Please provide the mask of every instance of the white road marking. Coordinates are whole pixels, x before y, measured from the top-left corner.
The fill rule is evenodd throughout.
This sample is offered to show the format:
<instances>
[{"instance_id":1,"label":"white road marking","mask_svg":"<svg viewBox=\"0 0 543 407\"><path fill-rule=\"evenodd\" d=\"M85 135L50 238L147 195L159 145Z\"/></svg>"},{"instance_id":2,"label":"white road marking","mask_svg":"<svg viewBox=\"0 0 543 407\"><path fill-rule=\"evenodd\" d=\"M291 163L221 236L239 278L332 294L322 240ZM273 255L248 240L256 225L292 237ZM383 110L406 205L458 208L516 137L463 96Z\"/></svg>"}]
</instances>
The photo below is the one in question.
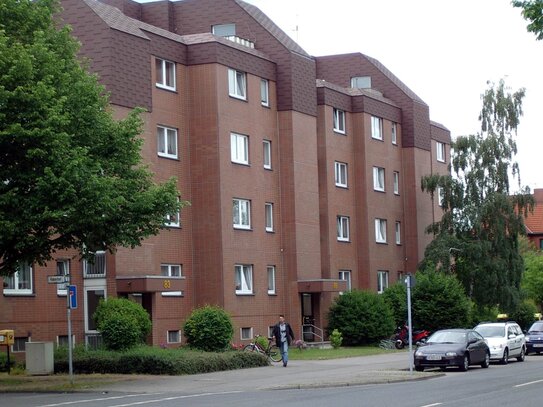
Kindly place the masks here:
<instances>
[{"instance_id":1,"label":"white road marking","mask_svg":"<svg viewBox=\"0 0 543 407\"><path fill-rule=\"evenodd\" d=\"M43 405L37 406L38 407L53 407L69 405L83 403L87 403L96 401L100 401L115 400L125 398L142 396L146 395L151 396L159 395L164 393L141 393L139 394L134 394L119 396L115 396L99 398L82 400L74 401Z\"/></svg>"},{"instance_id":2,"label":"white road marking","mask_svg":"<svg viewBox=\"0 0 543 407\"><path fill-rule=\"evenodd\" d=\"M513 386L515 387L516 387L516 388L525 386L538 383L543 382L543 378L542 380L539 380L525 383Z\"/></svg>"},{"instance_id":3,"label":"white road marking","mask_svg":"<svg viewBox=\"0 0 543 407\"><path fill-rule=\"evenodd\" d=\"M420 407L432 407L440 405L442 405L442 403L432 403L434 404L430 404L422 406Z\"/></svg>"},{"instance_id":4,"label":"white road marking","mask_svg":"<svg viewBox=\"0 0 543 407\"><path fill-rule=\"evenodd\" d=\"M189 398L204 397L204 396L221 395L238 393L242 393L242 391L231 391L227 392L205 393L200 394L180 396L176 396L168 397L152 400L143 401L126 404L115 405L109 407L126 407L146 404L155 403L160 403L166 401L176 400Z\"/></svg>"}]
</instances>

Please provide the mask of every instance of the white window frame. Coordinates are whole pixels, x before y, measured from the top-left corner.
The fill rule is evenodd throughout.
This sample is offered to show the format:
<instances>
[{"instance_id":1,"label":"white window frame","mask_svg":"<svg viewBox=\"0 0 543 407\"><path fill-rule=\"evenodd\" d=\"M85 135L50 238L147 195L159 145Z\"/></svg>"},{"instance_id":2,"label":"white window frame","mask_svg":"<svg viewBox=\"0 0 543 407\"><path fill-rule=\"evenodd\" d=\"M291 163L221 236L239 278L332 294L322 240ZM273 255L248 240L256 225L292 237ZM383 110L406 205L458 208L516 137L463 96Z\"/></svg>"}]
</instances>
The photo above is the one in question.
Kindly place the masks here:
<instances>
[{"instance_id":1,"label":"white window frame","mask_svg":"<svg viewBox=\"0 0 543 407\"><path fill-rule=\"evenodd\" d=\"M228 74L229 96L234 98L243 100L247 100L247 76L245 72L240 71L230 68L229 67Z\"/></svg>"},{"instance_id":2,"label":"white window frame","mask_svg":"<svg viewBox=\"0 0 543 407\"><path fill-rule=\"evenodd\" d=\"M175 62L170 61L163 59L155 57L156 81L156 87L168 90L176 91L176 66ZM168 71L170 71L170 75L173 83L168 83Z\"/></svg>"},{"instance_id":3,"label":"white window frame","mask_svg":"<svg viewBox=\"0 0 543 407\"><path fill-rule=\"evenodd\" d=\"M383 119L379 117L375 116L371 116L371 137L374 139L383 141Z\"/></svg>"},{"instance_id":4,"label":"white window frame","mask_svg":"<svg viewBox=\"0 0 543 407\"><path fill-rule=\"evenodd\" d=\"M247 230L251 229L251 201L246 199L234 198L232 202L232 217L233 227L236 229L242 229Z\"/></svg>"},{"instance_id":5,"label":"white window frame","mask_svg":"<svg viewBox=\"0 0 543 407\"><path fill-rule=\"evenodd\" d=\"M270 296L276 294L276 267L272 265L268 265L267 268L268 289L267 292Z\"/></svg>"},{"instance_id":6,"label":"white window frame","mask_svg":"<svg viewBox=\"0 0 543 407\"><path fill-rule=\"evenodd\" d=\"M333 128L334 132L342 134L346 134L345 119L346 115L345 111L337 108L333 108Z\"/></svg>"},{"instance_id":7,"label":"white window frame","mask_svg":"<svg viewBox=\"0 0 543 407\"><path fill-rule=\"evenodd\" d=\"M398 171L394 171L393 174L393 190L395 195L399 195L399 173Z\"/></svg>"},{"instance_id":8,"label":"white window frame","mask_svg":"<svg viewBox=\"0 0 543 407\"><path fill-rule=\"evenodd\" d=\"M56 267L57 275L60 275L65 277L70 275L70 261L66 259L57 259L56 262ZM67 294L67 288L68 282L64 282L64 283L57 284L57 295L62 296L66 296Z\"/></svg>"},{"instance_id":9,"label":"white window frame","mask_svg":"<svg viewBox=\"0 0 543 407\"><path fill-rule=\"evenodd\" d=\"M436 143L436 160L439 162L441 162L445 163L446 161L445 155L446 153L446 148L445 143L437 142Z\"/></svg>"},{"instance_id":10,"label":"white window frame","mask_svg":"<svg viewBox=\"0 0 543 407\"><path fill-rule=\"evenodd\" d=\"M385 192L385 168L381 167L375 167L374 165L373 170L373 178L374 190L377 191L381 192Z\"/></svg>"},{"instance_id":11,"label":"white window frame","mask_svg":"<svg viewBox=\"0 0 543 407\"><path fill-rule=\"evenodd\" d=\"M387 243L387 221L386 219L376 218L375 221L375 239L377 243Z\"/></svg>"},{"instance_id":12,"label":"white window frame","mask_svg":"<svg viewBox=\"0 0 543 407\"><path fill-rule=\"evenodd\" d=\"M444 203L444 188L438 185L436 193L437 192L438 205L441 207L443 207Z\"/></svg>"},{"instance_id":13,"label":"white window frame","mask_svg":"<svg viewBox=\"0 0 543 407\"><path fill-rule=\"evenodd\" d=\"M165 217L164 226L167 227L180 227L180 210L179 210L174 214L167 214ZM179 198L177 198L178 203L179 202Z\"/></svg>"},{"instance_id":14,"label":"white window frame","mask_svg":"<svg viewBox=\"0 0 543 407\"><path fill-rule=\"evenodd\" d=\"M266 169L272 169L272 165L271 146L271 141L269 140L263 140L263 167Z\"/></svg>"},{"instance_id":15,"label":"white window frame","mask_svg":"<svg viewBox=\"0 0 543 407\"><path fill-rule=\"evenodd\" d=\"M231 161L236 164L249 165L249 136L232 132L231 135Z\"/></svg>"},{"instance_id":16,"label":"white window frame","mask_svg":"<svg viewBox=\"0 0 543 407\"><path fill-rule=\"evenodd\" d=\"M12 289L7 287L3 289L3 293L9 295L28 295L33 293L33 270L32 266L27 263L21 263L17 265L17 271L10 276L4 277L3 282L5 284L11 282ZM21 277L21 267L23 267L23 272ZM18 286L23 285L23 288Z\"/></svg>"},{"instance_id":17,"label":"white window frame","mask_svg":"<svg viewBox=\"0 0 543 407\"><path fill-rule=\"evenodd\" d=\"M167 126L157 125L157 154L161 157L177 159L178 157L178 134L177 129L168 127Z\"/></svg>"},{"instance_id":18,"label":"white window frame","mask_svg":"<svg viewBox=\"0 0 543 407\"><path fill-rule=\"evenodd\" d=\"M371 87L371 76L358 76L356 77L351 77L351 88L366 89L370 89Z\"/></svg>"},{"instance_id":19,"label":"white window frame","mask_svg":"<svg viewBox=\"0 0 543 407\"><path fill-rule=\"evenodd\" d=\"M338 187L347 188L348 186L348 164L343 162L335 161L334 165L335 167L335 185Z\"/></svg>"},{"instance_id":20,"label":"white window frame","mask_svg":"<svg viewBox=\"0 0 543 407\"><path fill-rule=\"evenodd\" d=\"M392 144L397 145L397 123L393 122L391 124L391 140Z\"/></svg>"},{"instance_id":21,"label":"white window frame","mask_svg":"<svg viewBox=\"0 0 543 407\"><path fill-rule=\"evenodd\" d=\"M396 221L395 224L395 243L398 245L402 244L401 243L401 223L400 221Z\"/></svg>"},{"instance_id":22,"label":"white window frame","mask_svg":"<svg viewBox=\"0 0 543 407\"><path fill-rule=\"evenodd\" d=\"M161 276L168 277L181 277L183 276L182 271L182 265L180 264L168 264L162 263L160 267L160 272Z\"/></svg>"},{"instance_id":23,"label":"white window frame","mask_svg":"<svg viewBox=\"0 0 543 407\"><path fill-rule=\"evenodd\" d=\"M347 290L348 292L352 291L352 271L350 270L339 270L338 275L339 280L342 280L347 281Z\"/></svg>"},{"instance_id":24,"label":"white window frame","mask_svg":"<svg viewBox=\"0 0 543 407\"><path fill-rule=\"evenodd\" d=\"M269 81L266 79L261 78L260 91L261 89L261 105L266 107L270 107L269 94Z\"/></svg>"},{"instance_id":25,"label":"white window frame","mask_svg":"<svg viewBox=\"0 0 543 407\"><path fill-rule=\"evenodd\" d=\"M253 332L253 328L251 327L241 327L240 330L240 340L252 340L254 337Z\"/></svg>"},{"instance_id":26,"label":"white window frame","mask_svg":"<svg viewBox=\"0 0 543 407\"><path fill-rule=\"evenodd\" d=\"M166 333L166 340L168 344L181 343L181 331L179 330L168 330ZM176 337L177 338L172 338L171 339L170 334L174 334Z\"/></svg>"},{"instance_id":27,"label":"white window frame","mask_svg":"<svg viewBox=\"0 0 543 407\"><path fill-rule=\"evenodd\" d=\"M349 242L350 240L350 219L348 216L338 215L337 218L337 240L340 241L345 242Z\"/></svg>"},{"instance_id":28,"label":"white window frame","mask_svg":"<svg viewBox=\"0 0 543 407\"><path fill-rule=\"evenodd\" d=\"M84 278L104 278L107 274L107 263L106 252L102 250L103 251L96 251L94 255L95 259L94 265L87 260L83 260L83 274ZM95 272L96 267L100 269L98 271L102 270L101 274L100 272Z\"/></svg>"},{"instance_id":29,"label":"white window frame","mask_svg":"<svg viewBox=\"0 0 543 407\"><path fill-rule=\"evenodd\" d=\"M235 264L235 293L238 295L253 295L253 266L246 264Z\"/></svg>"},{"instance_id":30,"label":"white window frame","mask_svg":"<svg viewBox=\"0 0 543 407\"><path fill-rule=\"evenodd\" d=\"M389 272L384 270L381 270L377 272L377 291L380 295L381 294L389 287Z\"/></svg>"},{"instance_id":31,"label":"white window frame","mask_svg":"<svg viewBox=\"0 0 543 407\"><path fill-rule=\"evenodd\" d=\"M265 228L266 232L272 232L274 231L273 212L273 203L271 203L267 202L266 204L265 202Z\"/></svg>"}]
</instances>

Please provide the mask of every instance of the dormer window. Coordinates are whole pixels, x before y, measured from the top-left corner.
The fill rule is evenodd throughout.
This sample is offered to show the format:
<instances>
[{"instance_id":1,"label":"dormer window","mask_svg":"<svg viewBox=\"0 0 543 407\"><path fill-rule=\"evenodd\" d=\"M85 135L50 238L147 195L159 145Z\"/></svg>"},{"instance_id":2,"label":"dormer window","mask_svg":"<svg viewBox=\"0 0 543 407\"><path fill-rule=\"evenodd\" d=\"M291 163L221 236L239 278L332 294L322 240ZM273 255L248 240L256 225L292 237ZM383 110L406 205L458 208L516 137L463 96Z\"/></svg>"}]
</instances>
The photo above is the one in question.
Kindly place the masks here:
<instances>
[{"instance_id":1,"label":"dormer window","mask_svg":"<svg viewBox=\"0 0 543 407\"><path fill-rule=\"evenodd\" d=\"M215 35L223 37L235 36L236 34L236 25L234 24L221 24L217 25L213 25L212 28L212 33Z\"/></svg>"},{"instance_id":2,"label":"dormer window","mask_svg":"<svg viewBox=\"0 0 543 407\"><path fill-rule=\"evenodd\" d=\"M351 88L368 89L372 88L371 87L371 77L369 76L362 76L358 77L352 77L351 80Z\"/></svg>"}]
</instances>

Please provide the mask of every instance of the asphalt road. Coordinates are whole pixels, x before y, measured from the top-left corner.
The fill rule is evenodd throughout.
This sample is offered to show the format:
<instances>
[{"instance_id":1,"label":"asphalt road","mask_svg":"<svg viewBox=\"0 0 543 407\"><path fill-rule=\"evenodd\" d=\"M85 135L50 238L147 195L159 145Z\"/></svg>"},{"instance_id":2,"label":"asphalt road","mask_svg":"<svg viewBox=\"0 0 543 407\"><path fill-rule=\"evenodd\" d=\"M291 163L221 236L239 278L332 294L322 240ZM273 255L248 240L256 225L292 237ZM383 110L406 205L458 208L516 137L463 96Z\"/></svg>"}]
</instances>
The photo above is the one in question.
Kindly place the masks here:
<instances>
[{"instance_id":1,"label":"asphalt road","mask_svg":"<svg viewBox=\"0 0 543 407\"><path fill-rule=\"evenodd\" d=\"M484 407L509 406L538 407L543 405L540 388L543 384L543 356L527 356L526 362L511 362L508 366L492 364L488 370L473 366L467 373L451 369L444 375L432 376L426 380L414 380L390 383L357 385L345 378L343 383L335 381L329 387L324 382L317 386L303 386L299 389L262 385L259 389L251 390L252 382L242 389L215 387L212 378L205 391L198 387L177 389L170 383L170 387L155 386L155 392L141 384L139 393L135 388L131 391L105 390L101 392L66 394L0 394L0 405L12 407L50 407L73 406L106 407L156 406L241 407L269 406L338 407L349 406L404 407L471 406ZM250 370L249 374L257 376L262 372L260 381L265 383L268 372L282 376L296 375L287 369L274 367ZM328 360L328 365L318 365L325 370L342 370ZM313 373L318 370L315 363Z\"/></svg>"}]
</instances>

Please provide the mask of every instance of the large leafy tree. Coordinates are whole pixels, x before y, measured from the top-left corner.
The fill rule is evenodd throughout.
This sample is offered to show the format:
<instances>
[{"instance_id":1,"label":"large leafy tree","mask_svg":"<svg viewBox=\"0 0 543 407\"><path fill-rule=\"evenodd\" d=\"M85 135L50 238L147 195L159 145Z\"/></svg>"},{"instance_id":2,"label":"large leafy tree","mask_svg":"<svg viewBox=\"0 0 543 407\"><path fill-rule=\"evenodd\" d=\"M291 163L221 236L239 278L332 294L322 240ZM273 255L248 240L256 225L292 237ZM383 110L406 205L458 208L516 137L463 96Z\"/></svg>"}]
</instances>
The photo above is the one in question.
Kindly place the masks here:
<instances>
[{"instance_id":1,"label":"large leafy tree","mask_svg":"<svg viewBox=\"0 0 543 407\"><path fill-rule=\"evenodd\" d=\"M520 299L520 282L523 270L523 262L519 250L518 236L525 233L523 217L533 206L533 198L526 188L511 196L509 182L510 176L519 177L519 166L514 160L517 149L514 138L522 112L522 100L525 93L524 88L511 93L502 79L498 84L489 83L489 87L482 96L482 109L480 114L481 132L475 135L458 137L452 144L451 175L435 175L422 177L422 189L431 193L443 188L443 217L428 228L436 237L426 250L424 263L442 264L444 270L454 272L463 284L467 294L479 306L498 306L505 311L513 310Z\"/></svg>"},{"instance_id":2,"label":"large leafy tree","mask_svg":"<svg viewBox=\"0 0 543 407\"><path fill-rule=\"evenodd\" d=\"M59 249L77 248L85 258L98 249L114 250L116 246L136 247L144 238L159 232L166 214L175 214L180 206L175 178L159 185L153 182L152 174L140 161L142 121L137 110L121 121L114 121L106 94L95 77L87 73L76 58L78 46L67 28L57 29L53 16L60 10L58 0L1 0L0 5L0 275L11 275L20 261L43 264Z\"/></svg>"},{"instance_id":3,"label":"large leafy tree","mask_svg":"<svg viewBox=\"0 0 543 407\"><path fill-rule=\"evenodd\" d=\"M514 7L522 8L522 15L529 23L526 30L535 34L538 40L543 40L543 0L513 0L512 3Z\"/></svg>"}]
</instances>

